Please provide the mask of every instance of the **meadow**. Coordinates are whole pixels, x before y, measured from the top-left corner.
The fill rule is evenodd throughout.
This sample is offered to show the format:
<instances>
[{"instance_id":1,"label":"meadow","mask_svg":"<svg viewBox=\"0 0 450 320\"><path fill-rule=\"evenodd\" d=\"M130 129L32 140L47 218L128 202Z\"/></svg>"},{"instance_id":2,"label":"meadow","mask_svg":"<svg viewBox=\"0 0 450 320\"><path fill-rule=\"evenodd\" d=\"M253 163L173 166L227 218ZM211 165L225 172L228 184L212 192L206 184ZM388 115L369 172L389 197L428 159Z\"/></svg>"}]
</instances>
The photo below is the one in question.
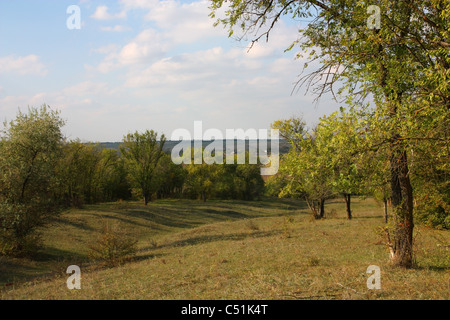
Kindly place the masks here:
<instances>
[{"instance_id":1,"label":"meadow","mask_svg":"<svg viewBox=\"0 0 450 320\"><path fill-rule=\"evenodd\" d=\"M33 258L0 257L0 299L129 299L169 300L238 299L358 299L450 299L450 232L418 225L415 229L415 266L411 269L398 268L391 264L388 251L380 229L384 226L383 205L369 198L354 200L352 220L346 220L345 203L338 198L327 203L325 220L314 220L304 201L289 199L265 199L260 201L212 200L206 202L191 200L157 200L145 206L140 202L117 202L89 205L81 209L72 208L64 212L42 231L43 249ZM89 246L95 242L105 224L111 225L137 240L138 251L134 259L113 267L89 258ZM66 285L68 265L78 265L81 269L81 290L69 290ZM381 290L370 290L367 286L367 267L375 264L381 268Z\"/></svg>"}]
</instances>

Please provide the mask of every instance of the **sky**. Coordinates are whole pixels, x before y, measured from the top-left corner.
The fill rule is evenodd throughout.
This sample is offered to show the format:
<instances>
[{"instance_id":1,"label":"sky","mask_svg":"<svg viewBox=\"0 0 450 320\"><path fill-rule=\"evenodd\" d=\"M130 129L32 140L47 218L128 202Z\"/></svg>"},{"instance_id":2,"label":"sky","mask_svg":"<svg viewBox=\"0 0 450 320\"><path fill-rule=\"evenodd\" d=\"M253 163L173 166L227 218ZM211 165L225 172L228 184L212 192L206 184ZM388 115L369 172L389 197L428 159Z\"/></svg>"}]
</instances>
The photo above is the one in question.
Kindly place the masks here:
<instances>
[{"instance_id":1,"label":"sky","mask_svg":"<svg viewBox=\"0 0 450 320\"><path fill-rule=\"evenodd\" d=\"M285 53L286 48L296 39L301 22L288 19L281 20L272 32L268 42L260 41L249 51L249 42L228 37L228 31L221 26L213 27L214 20L209 17L209 0L120 0L116 1L82 0L1 0L0 5L0 122L13 120L19 109L25 113L28 107L38 107L45 104L61 112L61 117L67 121L62 131L68 139L97 142L120 142L126 134L138 131L153 130L169 138L176 129L183 128L193 132L194 121L202 121L204 130L211 128L218 129L225 133L225 129L268 129L275 120L286 119L292 116L302 116L310 127L316 124L319 118L338 110L339 104L326 95L316 104L313 95L302 89L292 92L305 60L295 58L296 49ZM70 29L67 24L73 13L66 10L73 4L80 8L80 28Z\"/></svg>"}]
</instances>

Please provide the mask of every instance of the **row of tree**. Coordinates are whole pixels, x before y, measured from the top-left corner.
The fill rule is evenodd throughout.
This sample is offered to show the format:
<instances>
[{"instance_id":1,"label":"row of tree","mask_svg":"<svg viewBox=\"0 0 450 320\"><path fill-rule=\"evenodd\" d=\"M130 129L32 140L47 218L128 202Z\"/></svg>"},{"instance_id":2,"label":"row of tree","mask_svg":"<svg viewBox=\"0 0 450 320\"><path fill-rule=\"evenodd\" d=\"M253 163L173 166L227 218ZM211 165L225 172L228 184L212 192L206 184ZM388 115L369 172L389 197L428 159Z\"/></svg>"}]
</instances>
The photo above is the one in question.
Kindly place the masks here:
<instances>
[{"instance_id":1,"label":"row of tree","mask_svg":"<svg viewBox=\"0 0 450 320\"><path fill-rule=\"evenodd\" d=\"M4 125L0 139L0 254L15 254L34 250L38 239L37 229L45 224L59 213L63 208L72 206L80 207L87 203L107 202L122 199L143 199L145 205L154 198L183 197L206 200L210 198L251 200L261 196L264 189L264 182L260 174L260 165L246 164L232 165L204 164L177 165L173 163L170 155L163 152L166 137L153 131L138 132L125 136L119 150L101 148L99 145L65 140L61 131L64 122L57 112L44 105L40 108L32 108L26 113L19 112L16 119Z\"/></svg>"},{"instance_id":2,"label":"row of tree","mask_svg":"<svg viewBox=\"0 0 450 320\"><path fill-rule=\"evenodd\" d=\"M371 151L366 158L369 162L372 156L381 160L375 164L381 167L386 163L389 177L390 198L393 206L393 227L387 232L392 261L398 266L411 267L413 263L413 241L415 202L421 199L421 205L434 206L438 212L448 213L449 132L450 124L450 2L446 0L378 0L373 3L365 1L341 0L251 1L233 0L226 3L222 0L211 0L211 16L213 17L226 6L225 17L221 16L216 23L228 26L230 36L237 31L243 32L243 38L253 37L252 44L263 38L268 40L274 27L286 17L296 21L300 19L305 22L297 35L293 35L292 44L287 50L295 48L299 51L298 57L309 56L305 69L311 71L300 77L298 85L305 85L319 97L326 93L344 97L348 104L358 109L358 113L368 112L357 132L365 137L364 150ZM319 139L308 146L313 150L321 148ZM366 110L368 102L374 107ZM317 66L314 71L308 66ZM437 192L428 192L429 187Z\"/></svg>"},{"instance_id":3,"label":"row of tree","mask_svg":"<svg viewBox=\"0 0 450 320\"><path fill-rule=\"evenodd\" d=\"M275 121L272 126L279 129L282 136L291 142L292 147L288 153L281 157L279 174L269 179L267 185L267 194L272 196L300 198L306 201L316 220L324 217L325 201L338 196L345 200L348 219L352 219L351 200L352 196L372 196L384 203L385 222L388 222L388 204L391 200L391 175L389 163L391 152L388 148L369 148L367 141L373 133L368 129L370 116L354 110L341 110L321 119L319 125L309 132L301 118ZM441 156L442 150L434 148L425 148L426 141L422 140L410 152L410 174L415 197L415 217L420 221L433 227L450 229L450 204L447 162Z\"/></svg>"}]
</instances>

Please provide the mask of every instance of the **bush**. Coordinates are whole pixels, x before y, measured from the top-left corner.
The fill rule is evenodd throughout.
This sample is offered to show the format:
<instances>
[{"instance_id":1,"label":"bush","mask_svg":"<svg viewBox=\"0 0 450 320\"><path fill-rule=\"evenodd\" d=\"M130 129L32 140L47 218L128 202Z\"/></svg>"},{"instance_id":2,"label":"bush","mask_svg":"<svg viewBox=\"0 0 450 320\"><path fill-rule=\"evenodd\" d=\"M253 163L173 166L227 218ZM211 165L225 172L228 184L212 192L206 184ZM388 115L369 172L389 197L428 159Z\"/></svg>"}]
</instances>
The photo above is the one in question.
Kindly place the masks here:
<instances>
[{"instance_id":1,"label":"bush","mask_svg":"<svg viewBox=\"0 0 450 320\"><path fill-rule=\"evenodd\" d=\"M89 257L94 260L101 260L109 266L117 266L131 259L137 253L137 240L130 237L122 231L119 226L115 227L105 223L102 232L93 244L89 246L90 251L89 253Z\"/></svg>"},{"instance_id":2,"label":"bush","mask_svg":"<svg viewBox=\"0 0 450 320\"><path fill-rule=\"evenodd\" d=\"M25 205L11 204L0 201L0 255L4 255L20 257L30 257L36 253L42 247L42 243L39 228L43 227L57 212L57 208L48 203L40 203L36 202Z\"/></svg>"},{"instance_id":3,"label":"bush","mask_svg":"<svg viewBox=\"0 0 450 320\"><path fill-rule=\"evenodd\" d=\"M9 236L3 232L0 237L0 255L19 257L30 257L37 253L42 247L42 240L40 234L36 233L28 235L22 238L18 239L13 236Z\"/></svg>"},{"instance_id":4,"label":"bush","mask_svg":"<svg viewBox=\"0 0 450 320\"><path fill-rule=\"evenodd\" d=\"M450 217L449 213L450 209L450 184L445 188L438 188L435 184L431 183L425 183L417 188L415 197L416 205L414 209L415 217L420 222L437 229L450 229Z\"/></svg>"}]
</instances>

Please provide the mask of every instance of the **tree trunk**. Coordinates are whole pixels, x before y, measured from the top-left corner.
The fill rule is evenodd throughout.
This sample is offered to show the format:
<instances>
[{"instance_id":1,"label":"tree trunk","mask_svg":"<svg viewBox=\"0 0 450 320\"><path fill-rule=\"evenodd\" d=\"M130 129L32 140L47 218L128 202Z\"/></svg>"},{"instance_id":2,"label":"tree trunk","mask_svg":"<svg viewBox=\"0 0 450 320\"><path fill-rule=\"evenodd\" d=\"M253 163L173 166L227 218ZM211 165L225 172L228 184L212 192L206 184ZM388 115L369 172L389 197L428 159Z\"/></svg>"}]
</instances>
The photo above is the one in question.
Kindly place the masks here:
<instances>
[{"instance_id":1,"label":"tree trunk","mask_svg":"<svg viewBox=\"0 0 450 320\"><path fill-rule=\"evenodd\" d=\"M408 268L412 267L413 263L413 230L414 226L413 219L413 197L408 168L406 151L393 148L392 154L390 158L391 172L392 203L394 214L393 216L394 220L393 241L392 245L393 253L392 260L396 265Z\"/></svg>"},{"instance_id":2,"label":"tree trunk","mask_svg":"<svg viewBox=\"0 0 450 320\"><path fill-rule=\"evenodd\" d=\"M388 202L387 198L385 198L383 199L384 203L384 217L385 223L388 223L388 211L387 207L388 205L387 201Z\"/></svg>"},{"instance_id":3,"label":"tree trunk","mask_svg":"<svg viewBox=\"0 0 450 320\"><path fill-rule=\"evenodd\" d=\"M324 218L324 213L325 215L324 207L325 201L326 200L322 199L320 201L320 208L319 217L320 219Z\"/></svg>"},{"instance_id":4,"label":"tree trunk","mask_svg":"<svg viewBox=\"0 0 450 320\"><path fill-rule=\"evenodd\" d=\"M314 200L310 200L307 196L305 196L305 200L310 210L312 211L313 215L313 216L316 220L321 218L317 212L316 205Z\"/></svg>"},{"instance_id":5,"label":"tree trunk","mask_svg":"<svg viewBox=\"0 0 450 320\"><path fill-rule=\"evenodd\" d=\"M352 219L351 206L351 194L349 194L345 193L344 196L346 204L347 216L347 217L350 221Z\"/></svg>"},{"instance_id":6,"label":"tree trunk","mask_svg":"<svg viewBox=\"0 0 450 320\"><path fill-rule=\"evenodd\" d=\"M392 201L394 227L392 241L388 231L388 238L392 262L396 265L408 268L412 267L413 261L413 198L412 187L410 182L406 151L405 147L401 145L400 135L396 126L392 126L390 134L391 141L389 145L391 152L390 160ZM387 49L380 41L379 48L379 87L383 89L385 96L390 118L395 122L398 115L398 111L397 106L401 105L403 92L400 83L390 84L388 80L391 76L383 58ZM400 34L400 38L404 38L409 31L403 29ZM411 17L411 9L409 6L407 14ZM404 46L403 50L408 50ZM410 28L407 25L406 29Z\"/></svg>"}]
</instances>

